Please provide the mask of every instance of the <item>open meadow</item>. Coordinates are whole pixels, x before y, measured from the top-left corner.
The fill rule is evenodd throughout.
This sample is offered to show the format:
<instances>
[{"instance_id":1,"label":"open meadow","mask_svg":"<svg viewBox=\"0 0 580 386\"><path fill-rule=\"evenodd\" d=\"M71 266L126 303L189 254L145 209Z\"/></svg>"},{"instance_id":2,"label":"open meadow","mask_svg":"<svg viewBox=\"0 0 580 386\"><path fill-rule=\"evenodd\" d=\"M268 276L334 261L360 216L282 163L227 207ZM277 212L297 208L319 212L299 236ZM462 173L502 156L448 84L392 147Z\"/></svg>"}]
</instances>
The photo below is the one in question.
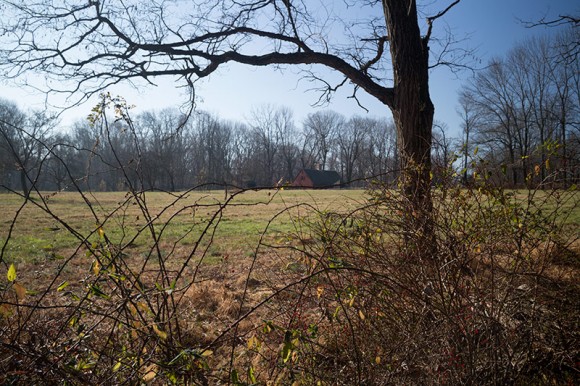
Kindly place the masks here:
<instances>
[{"instance_id":1,"label":"open meadow","mask_svg":"<svg viewBox=\"0 0 580 386\"><path fill-rule=\"evenodd\" d=\"M347 374L340 384L380 384L384 378L396 383L411 383L428 376L439 382L469 378L489 382L500 363L508 379L537 381L536 367L553 382L568 382L577 373L579 272L580 196L576 191L508 191L452 189L434 192L436 258L425 258L427 245L415 241L416 230L409 226L402 197L393 191L331 190L279 190L159 192L39 193L26 200L17 194L0 193L0 240L3 272L0 282L0 343L13 348L0 356L4 369L0 384L35 378L21 372L23 367L53 381L68 379L74 384L91 383L117 384L124 378L159 384L222 384L247 385L294 379L304 384L333 384L333 374Z\"/></svg>"},{"instance_id":2,"label":"open meadow","mask_svg":"<svg viewBox=\"0 0 580 386\"><path fill-rule=\"evenodd\" d=\"M107 235L111 243L123 249L128 247L134 255L146 254L150 246L150 235L146 228L151 225L160 233L159 240L165 246L176 246L185 251L200 239L200 234L208 225L213 234L209 263L218 261L225 256L246 256L253 253L261 237L272 239L303 230L304 224L299 221L316 212L340 212L345 213L363 206L368 198L364 190L249 190L231 197L222 190L179 193L147 192L142 194L143 202L137 202L125 192L99 192L82 195L77 192L46 192L26 203L20 195L5 193L0 195L0 244L3 249L3 263L40 265L63 258L78 249L79 245L98 239L98 230L102 229ZM579 193L563 202L560 212L567 229L577 231L580 227L580 208L578 201ZM554 205L544 205L544 192L538 191L532 199L543 204L543 211L555 210ZM527 200L528 193L520 190L515 196L520 200ZM208 245L209 240L202 239L203 245Z\"/></svg>"},{"instance_id":3,"label":"open meadow","mask_svg":"<svg viewBox=\"0 0 580 386\"><path fill-rule=\"evenodd\" d=\"M0 242L4 249L3 262L37 265L64 258L72 253L83 243L99 240L99 229L105 232L110 242L121 249L129 248L135 256L149 253L151 225L159 235L158 240L163 247L179 247L184 253L199 241L208 246L209 240L199 240L203 231L210 231L213 235L209 264L227 256L243 256L252 254L262 236L271 239L296 231L305 225L298 221L316 211L346 212L363 205L365 195L363 190L252 190L231 194L217 191L192 191L185 193L148 192L140 194L139 201L125 192L101 192L82 195L77 192L44 193L25 203L21 196L14 194L0 194L0 211L2 218L0 225Z\"/></svg>"}]
</instances>

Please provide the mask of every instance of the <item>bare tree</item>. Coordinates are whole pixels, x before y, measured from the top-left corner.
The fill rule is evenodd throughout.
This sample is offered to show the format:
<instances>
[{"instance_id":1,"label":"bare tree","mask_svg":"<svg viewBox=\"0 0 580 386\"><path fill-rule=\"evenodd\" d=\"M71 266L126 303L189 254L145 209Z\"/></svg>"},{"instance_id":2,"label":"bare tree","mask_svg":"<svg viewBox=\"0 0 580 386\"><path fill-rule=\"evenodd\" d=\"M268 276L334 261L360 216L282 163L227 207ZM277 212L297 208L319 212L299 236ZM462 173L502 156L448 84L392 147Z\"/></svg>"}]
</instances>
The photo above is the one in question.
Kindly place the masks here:
<instances>
[{"instance_id":1,"label":"bare tree","mask_svg":"<svg viewBox=\"0 0 580 386\"><path fill-rule=\"evenodd\" d=\"M479 121L480 117L472 100L473 96L470 92L464 90L460 93L459 100L459 105L457 111L461 118L461 126L463 133L462 145L463 167L463 174L462 178L465 185L468 181L468 167L469 169L468 161L472 146L472 140L471 136L476 128L480 123Z\"/></svg>"},{"instance_id":2,"label":"bare tree","mask_svg":"<svg viewBox=\"0 0 580 386\"><path fill-rule=\"evenodd\" d=\"M287 107L281 107L277 110L275 122L276 129L279 134L279 174L288 182L293 180L297 172L298 160L300 151L297 145L299 141L297 132L294 121L293 113L291 109Z\"/></svg>"},{"instance_id":3,"label":"bare tree","mask_svg":"<svg viewBox=\"0 0 580 386\"><path fill-rule=\"evenodd\" d=\"M310 142L310 148L315 157L315 165L323 171L327 168L330 153L338 133L343 130L345 120L343 116L333 111L320 111L308 115L304 123L304 130L305 140Z\"/></svg>"},{"instance_id":4,"label":"bare tree","mask_svg":"<svg viewBox=\"0 0 580 386\"><path fill-rule=\"evenodd\" d=\"M27 113L23 112L12 102L0 100L0 148L4 154L3 159L4 169L11 169L19 174L20 187L24 196L28 197L31 185L37 182L40 175L40 167L42 159L46 154L43 144L47 139L50 133L55 126L56 116L44 111L31 111Z\"/></svg>"},{"instance_id":5,"label":"bare tree","mask_svg":"<svg viewBox=\"0 0 580 386\"><path fill-rule=\"evenodd\" d=\"M570 14L566 15L560 15L556 17L550 18L546 16L535 22L523 22L528 28L532 28L540 26L549 27L556 27L569 26L570 38L560 42L560 43L564 43L558 46L559 56L559 60L564 60L570 62L574 62L578 60L578 56L580 53L580 29L578 28L580 25L580 15L575 15Z\"/></svg>"},{"instance_id":6,"label":"bare tree","mask_svg":"<svg viewBox=\"0 0 580 386\"><path fill-rule=\"evenodd\" d=\"M191 125L186 116L173 109L166 109L158 113L154 112L145 112L137 118L137 126L141 133L144 152L143 159L144 165L143 169L144 177L151 188L159 188L174 191L188 187L185 181L187 174L187 155L192 144L187 136L191 134Z\"/></svg>"},{"instance_id":7,"label":"bare tree","mask_svg":"<svg viewBox=\"0 0 580 386\"><path fill-rule=\"evenodd\" d=\"M563 172L557 175L568 183L569 177L573 175L577 159L568 151L578 130L579 114L573 91L578 71L578 62L561 61L564 42L572 36L565 33L550 37L529 39L516 46L503 58L494 59L486 69L476 74L469 86L465 87L460 98L462 119L466 136L469 135L469 146L476 144L485 150L485 157L510 174L512 186L542 182L557 168ZM464 163L467 158L467 148L465 148Z\"/></svg>"},{"instance_id":8,"label":"bare tree","mask_svg":"<svg viewBox=\"0 0 580 386\"><path fill-rule=\"evenodd\" d=\"M365 176L370 177L377 178L382 181L387 182L393 182L393 177L397 175L398 167L396 131L393 122L382 119L376 122L371 129L367 137L367 142L365 146L365 156L360 158L363 164L358 167L365 170Z\"/></svg>"},{"instance_id":9,"label":"bare tree","mask_svg":"<svg viewBox=\"0 0 580 386\"><path fill-rule=\"evenodd\" d=\"M403 191L417 207L430 208L430 165L431 133L434 110L429 93L429 51L434 23L461 1L450 1L443 10L424 19L425 31L420 29L416 2L399 0L363 1L355 6L370 9L363 14L376 14L364 24L358 19L353 20L349 2L330 2L310 7L304 2L288 0L201 2L154 1L150 2L64 1L57 4L47 0L35 1L1 0L5 7L1 33L3 49L0 54L0 66L7 76L16 78L30 71L42 73L50 80L65 81L72 86L65 90L47 83L52 91L68 91L81 96L80 100L121 81L151 80L158 75L181 76L191 87L196 79L207 77L225 63L234 62L255 66L278 65L299 65L320 84L323 98L348 83L353 86L353 98L361 88L391 109L398 132ZM343 75L343 80L336 84L328 83L310 69L309 65L323 65ZM344 37L336 39L335 21L341 21L347 31ZM389 66L392 70L392 82L387 81ZM361 26L356 31L351 25ZM443 62L441 54L436 59Z\"/></svg>"},{"instance_id":10,"label":"bare tree","mask_svg":"<svg viewBox=\"0 0 580 386\"><path fill-rule=\"evenodd\" d=\"M432 157L434 160L434 167L438 170L444 170L450 167L452 161L454 142L452 138L449 138L447 134L448 128L447 124L440 122L434 122L433 145L433 152Z\"/></svg>"},{"instance_id":11,"label":"bare tree","mask_svg":"<svg viewBox=\"0 0 580 386\"><path fill-rule=\"evenodd\" d=\"M355 116L346 122L344 129L339 132L336 140L338 149L343 181L348 184L352 182L354 178L359 178L363 177L364 173L359 173L363 171L361 169L355 177L355 166L358 160L362 155L364 144L368 137L372 132L377 122L369 118L363 118Z\"/></svg>"},{"instance_id":12,"label":"bare tree","mask_svg":"<svg viewBox=\"0 0 580 386\"><path fill-rule=\"evenodd\" d=\"M25 114L13 103L6 100L0 100L0 149L2 150L0 153L0 170L2 173L2 177L3 185L8 184L12 173L17 166L14 161L14 155L19 153L19 146L15 142L18 130L24 126L26 119Z\"/></svg>"},{"instance_id":13,"label":"bare tree","mask_svg":"<svg viewBox=\"0 0 580 386\"><path fill-rule=\"evenodd\" d=\"M253 111L251 121L249 124L254 145L254 156L257 157L256 161L260 171L258 179L258 183L263 186L271 186L275 181L273 180L280 177L275 177L276 162L280 148L281 142L281 131L284 121L281 117L279 111L273 105L263 105Z\"/></svg>"},{"instance_id":14,"label":"bare tree","mask_svg":"<svg viewBox=\"0 0 580 386\"><path fill-rule=\"evenodd\" d=\"M227 184L231 174L231 150L230 152L232 130L231 125L208 113L203 112L196 115L195 146L191 149L194 153L193 157L194 173L198 184L212 184L221 187Z\"/></svg>"}]
</instances>

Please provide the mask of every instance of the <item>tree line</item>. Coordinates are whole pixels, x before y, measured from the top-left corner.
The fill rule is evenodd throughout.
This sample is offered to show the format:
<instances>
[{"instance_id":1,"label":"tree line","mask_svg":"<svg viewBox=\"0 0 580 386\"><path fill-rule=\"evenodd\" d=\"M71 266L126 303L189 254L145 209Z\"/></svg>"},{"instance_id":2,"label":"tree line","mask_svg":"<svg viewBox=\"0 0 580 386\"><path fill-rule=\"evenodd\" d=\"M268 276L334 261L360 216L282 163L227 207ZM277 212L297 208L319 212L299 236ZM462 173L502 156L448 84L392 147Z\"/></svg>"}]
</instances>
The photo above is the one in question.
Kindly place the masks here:
<instances>
[{"instance_id":1,"label":"tree line","mask_svg":"<svg viewBox=\"0 0 580 386\"><path fill-rule=\"evenodd\" d=\"M330 110L313 112L297 124L290 107L266 105L253 110L246 122L224 120L211 113L200 111L187 115L175 109L148 111L124 120L111 118L108 122L77 121L69 132L60 131L56 115L41 111L24 111L10 101L2 100L0 104L0 174L3 188L28 192L32 186L40 190L56 190L77 188L104 191L124 190L128 181L142 188L175 191L200 186L207 188L229 186L248 188L289 183L302 168L338 171L345 186L364 187L370 179L389 181L395 180L399 166L395 125L392 120L356 116L348 117ZM432 156L435 176L450 166L455 168L463 183L469 183L483 165L497 182L510 187L530 186L545 182L555 170L566 185L576 183L580 176L580 71L574 44L578 39L578 30L572 29L558 35L529 39L516 46L503 57L494 58L462 86L457 111L461 118L462 138L449 137L447 125L441 121L434 124Z\"/></svg>"},{"instance_id":2,"label":"tree line","mask_svg":"<svg viewBox=\"0 0 580 386\"><path fill-rule=\"evenodd\" d=\"M348 118L334 111L319 111L309 114L299 128L290 108L267 105L255 108L247 122L226 121L213 114L199 111L189 116L175 109L144 112L127 121L112 117L106 122L77 121L69 132L59 132L56 118L41 112L24 112L13 103L5 100L0 102L0 116L2 135L0 145L3 149L0 170L3 188L21 190L26 194L32 185L38 190L62 190L79 188L101 191L127 190L127 183L146 189L177 191L199 186L210 188L229 186L248 188L290 183L302 168L339 171L345 182L355 186L363 186L363 179L368 177L387 178L388 172L394 170L396 162L396 144L393 123L384 120L357 116Z\"/></svg>"}]
</instances>

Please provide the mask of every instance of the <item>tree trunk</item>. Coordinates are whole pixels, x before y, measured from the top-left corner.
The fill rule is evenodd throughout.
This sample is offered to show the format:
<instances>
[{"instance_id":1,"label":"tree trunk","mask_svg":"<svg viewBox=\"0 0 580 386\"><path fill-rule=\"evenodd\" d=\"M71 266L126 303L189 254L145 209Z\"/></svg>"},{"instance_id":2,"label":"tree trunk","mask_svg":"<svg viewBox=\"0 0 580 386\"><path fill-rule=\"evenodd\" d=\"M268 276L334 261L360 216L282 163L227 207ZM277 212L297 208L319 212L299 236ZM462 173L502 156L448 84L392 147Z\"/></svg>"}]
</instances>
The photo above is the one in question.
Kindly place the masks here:
<instances>
[{"instance_id":1,"label":"tree trunk","mask_svg":"<svg viewBox=\"0 0 580 386\"><path fill-rule=\"evenodd\" d=\"M21 187L23 194L25 198L28 198L30 193L29 189L27 185L27 177L26 172L24 168L23 167L20 171L20 177Z\"/></svg>"},{"instance_id":2,"label":"tree trunk","mask_svg":"<svg viewBox=\"0 0 580 386\"><path fill-rule=\"evenodd\" d=\"M434 113L434 107L429 94L428 79L428 59L429 53L426 38L422 38L418 23L415 1L383 0L383 5L388 28L388 35L393 66L394 88L394 100L391 109L397 131L402 191L410 207L408 218L410 225L418 231L418 237L428 242L432 242L433 230L431 214L433 208L430 187L432 126Z\"/></svg>"}]
</instances>

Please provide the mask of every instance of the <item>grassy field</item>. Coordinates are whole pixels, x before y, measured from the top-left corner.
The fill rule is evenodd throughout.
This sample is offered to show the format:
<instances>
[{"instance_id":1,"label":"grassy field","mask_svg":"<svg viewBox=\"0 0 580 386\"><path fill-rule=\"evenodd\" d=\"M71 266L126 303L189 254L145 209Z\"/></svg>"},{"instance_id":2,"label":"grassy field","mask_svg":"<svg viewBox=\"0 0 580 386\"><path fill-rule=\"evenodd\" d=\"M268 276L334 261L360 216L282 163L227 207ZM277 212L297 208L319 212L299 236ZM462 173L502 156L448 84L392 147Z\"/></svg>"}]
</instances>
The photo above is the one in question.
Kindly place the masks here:
<instances>
[{"instance_id":1,"label":"grassy field","mask_svg":"<svg viewBox=\"0 0 580 386\"><path fill-rule=\"evenodd\" d=\"M140 196L140 202L122 192L109 192L93 193L83 196L76 192L47 193L26 203L19 195L5 193L0 195L0 244L4 249L4 262L41 263L47 260L59 259L72 252L85 240L91 241L97 237L97 229L103 229L112 243L121 247L130 247L136 254L145 253L150 246L151 236L147 225L152 225L160 236L163 246L176 245L185 248L196 243L201 232L211 220L209 230L213 231L216 224L214 242L209 251L211 256L244 255L251 253L264 232L266 237L274 238L278 235L298 230L302 225L298 220L307 217L312 210L345 212L361 206L365 199L365 192L361 190L263 190L244 192L233 197L224 195L224 191L195 191L184 194L173 194L158 192L148 192ZM562 214L566 216L563 220L572 228L580 227L580 210L577 194L567 198ZM545 200L545 194L537 191L532 199L541 203ZM518 192L517 197L522 200L527 198L527 192ZM221 208L226 199L230 199L226 207ZM552 209L549 204L544 210Z\"/></svg>"},{"instance_id":2,"label":"grassy field","mask_svg":"<svg viewBox=\"0 0 580 386\"><path fill-rule=\"evenodd\" d=\"M93 193L82 196L76 192L46 193L27 202L15 194L0 194L0 245L4 247L3 261L10 263L39 264L64 259L73 254L85 240L90 243L98 239L98 228L102 229L112 244L135 255L146 254L154 243L150 226L154 229L161 246L168 249L179 248L183 254L199 241L201 232L207 228L208 233L213 233L213 242L208 251L208 261L218 260L226 256L241 256L251 254L262 236L273 239L283 234L297 230L301 225L298 220L308 215L312 208L321 211L347 211L360 205L364 198L364 191L360 190L260 190L225 196L224 191L196 191L180 194L149 192L140 195L138 200L125 193L119 192ZM204 237L202 244L207 245L210 237ZM227 206L221 207L227 198Z\"/></svg>"},{"instance_id":3,"label":"grassy field","mask_svg":"<svg viewBox=\"0 0 580 386\"><path fill-rule=\"evenodd\" d=\"M82 277L88 263L84 257L89 247L99 240L100 232L132 263L137 264L153 256L165 256L170 266L178 267L190 256L195 263L203 256L204 264L216 264L225 260L240 261L252 256L260 243L286 245L290 243L288 235L299 234L299 238L308 232L308 219L314 213L329 211L345 213L362 206L367 197L364 190L260 190L226 194L222 191L194 191L183 193L145 192L136 197L122 192L104 192L82 195L77 192L44 193L26 202L16 194L0 193L0 242L3 264L16 264L21 273L20 277L38 285L64 266L63 276ZM580 229L580 214L579 195L574 193L558 204L564 208L560 212L571 233ZM531 199L531 209L536 210L535 203L543 203L542 210L547 213L556 206L553 195L546 204L546 193L539 191L528 197L528 192L520 191L514 196L519 200Z\"/></svg>"}]
</instances>

